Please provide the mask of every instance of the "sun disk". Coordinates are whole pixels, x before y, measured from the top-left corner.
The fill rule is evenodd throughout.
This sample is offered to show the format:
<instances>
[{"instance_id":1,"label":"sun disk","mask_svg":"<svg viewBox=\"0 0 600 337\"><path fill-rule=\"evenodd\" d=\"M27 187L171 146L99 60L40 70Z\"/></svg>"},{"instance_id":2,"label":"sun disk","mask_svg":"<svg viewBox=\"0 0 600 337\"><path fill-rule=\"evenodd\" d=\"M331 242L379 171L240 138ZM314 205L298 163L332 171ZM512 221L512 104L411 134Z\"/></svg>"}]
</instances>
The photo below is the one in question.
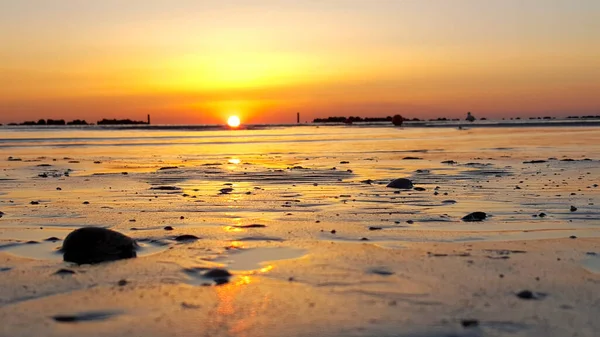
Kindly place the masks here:
<instances>
[{"instance_id":1,"label":"sun disk","mask_svg":"<svg viewBox=\"0 0 600 337\"><path fill-rule=\"evenodd\" d=\"M227 121L227 125L230 127L235 128L239 127L241 123L240 118L237 116L230 116Z\"/></svg>"}]
</instances>

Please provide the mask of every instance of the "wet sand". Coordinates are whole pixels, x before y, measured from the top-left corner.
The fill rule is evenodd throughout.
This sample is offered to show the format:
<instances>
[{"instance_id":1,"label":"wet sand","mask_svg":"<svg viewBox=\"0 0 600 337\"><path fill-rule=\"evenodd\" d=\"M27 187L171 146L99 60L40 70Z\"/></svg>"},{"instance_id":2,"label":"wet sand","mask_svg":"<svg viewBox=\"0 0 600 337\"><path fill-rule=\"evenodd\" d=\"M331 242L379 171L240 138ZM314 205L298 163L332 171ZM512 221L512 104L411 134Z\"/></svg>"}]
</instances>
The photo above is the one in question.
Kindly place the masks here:
<instances>
[{"instance_id":1,"label":"wet sand","mask_svg":"<svg viewBox=\"0 0 600 337\"><path fill-rule=\"evenodd\" d=\"M0 320L4 323L0 335L21 336L89 335L192 336L496 336L567 335L594 336L600 325L595 319L600 311L595 294L600 282L599 217L600 129L579 127L467 129L399 129L383 127L307 127L236 131L34 131L3 133L0 151ZM63 261L58 249L69 232L84 225L114 229L139 241L138 258L79 267ZM204 275L204 268L224 268L234 275L220 286ZM416 187L407 191L385 187L395 178L409 178ZM460 218L474 211L486 211L488 218L480 222L464 222ZM176 240L180 235L195 235L199 240Z\"/></svg>"}]
</instances>

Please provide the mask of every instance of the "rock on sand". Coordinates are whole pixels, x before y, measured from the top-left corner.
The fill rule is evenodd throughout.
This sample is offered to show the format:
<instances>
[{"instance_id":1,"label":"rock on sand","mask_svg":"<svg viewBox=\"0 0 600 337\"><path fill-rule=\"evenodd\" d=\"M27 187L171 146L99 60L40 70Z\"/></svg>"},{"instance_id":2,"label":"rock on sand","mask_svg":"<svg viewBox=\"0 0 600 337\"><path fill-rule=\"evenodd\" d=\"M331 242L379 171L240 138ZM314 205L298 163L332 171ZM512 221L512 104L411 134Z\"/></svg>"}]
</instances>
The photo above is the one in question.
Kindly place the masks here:
<instances>
[{"instance_id":1,"label":"rock on sand","mask_svg":"<svg viewBox=\"0 0 600 337\"><path fill-rule=\"evenodd\" d=\"M466 222L482 221L487 218L487 214L484 212L479 211L468 214L461 219Z\"/></svg>"},{"instance_id":2,"label":"rock on sand","mask_svg":"<svg viewBox=\"0 0 600 337\"><path fill-rule=\"evenodd\" d=\"M390 182L386 187L401 189L411 189L413 188L413 184L411 180L404 178L399 178Z\"/></svg>"},{"instance_id":3,"label":"rock on sand","mask_svg":"<svg viewBox=\"0 0 600 337\"><path fill-rule=\"evenodd\" d=\"M94 227L84 227L71 232L65 239L62 248L64 261L73 262L79 264L93 264L107 261L111 261L136 257L136 249L137 245L133 239L118 232L104 228Z\"/></svg>"}]
</instances>

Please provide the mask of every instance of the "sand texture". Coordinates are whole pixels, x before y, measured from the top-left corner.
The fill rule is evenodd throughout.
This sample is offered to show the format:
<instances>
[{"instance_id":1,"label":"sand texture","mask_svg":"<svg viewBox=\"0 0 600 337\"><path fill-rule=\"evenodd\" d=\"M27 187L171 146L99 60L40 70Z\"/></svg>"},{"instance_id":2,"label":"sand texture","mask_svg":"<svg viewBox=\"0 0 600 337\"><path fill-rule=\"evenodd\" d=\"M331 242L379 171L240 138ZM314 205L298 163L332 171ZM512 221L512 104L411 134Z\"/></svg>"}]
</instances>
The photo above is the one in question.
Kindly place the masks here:
<instances>
[{"instance_id":1,"label":"sand texture","mask_svg":"<svg viewBox=\"0 0 600 337\"><path fill-rule=\"evenodd\" d=\"M8 131L0 136L0 277L0 336L535 336L597 336L600 329L600 219L597 205L600 201L600 129L593 127L545 127L479 129L362 127L323 126L232 131L137 130L101 130L93 129ZM89 265L64 262L60 248L67 235L77 228L94 226L115 230L138 241L137 257ZM413 186L386 186L399 177L410 180ZM485 212L485 217L463 217L473 212Z\"/></svg>"}]
</instances>

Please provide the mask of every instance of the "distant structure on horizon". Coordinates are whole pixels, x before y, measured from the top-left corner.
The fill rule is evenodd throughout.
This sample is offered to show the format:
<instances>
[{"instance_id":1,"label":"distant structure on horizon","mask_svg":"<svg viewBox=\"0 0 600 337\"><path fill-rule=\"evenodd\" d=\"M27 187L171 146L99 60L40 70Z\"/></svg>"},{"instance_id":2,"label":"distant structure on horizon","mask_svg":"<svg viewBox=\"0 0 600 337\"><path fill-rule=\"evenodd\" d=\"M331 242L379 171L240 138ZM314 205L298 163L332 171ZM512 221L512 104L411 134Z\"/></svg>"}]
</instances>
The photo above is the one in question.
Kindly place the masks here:
<instances>
[{"instance_id":1,"label":"distant structure on horizon","mask_svg":"<svg viewBox=\"0 0 600 337\"><path fill-rule=\"evenodd\" d=\"M148 114L147 117L147 124L150 125L150 114Z\"/></svg>"},{"instance_id":2,"label":"distant structure on horizon","mask_svg":"<svg viewBox=\"0 0 600 337\"><path fill-rule=\"evenodd\" d=\"M400 115L394 115L392 119L392 124L395 126L401 126L403 124L404 120L404 118Z\"/></svg>"},{"instance_id":3,"label":"distant structure on horizon","mask_svg":"<svg viewBox=\"0 0 600 337\"><path fill-rule=\"evenodd\" d=\"M103 120L97 122L97 125L134 125L147 124L146 122L142 121L136 121L128 119L119 119L121 120L115 119L101 119Z\"/></svg>"},{"instance_id":4,"label":"distant structure on horizon","mask_svg":"<svg viewBox=\"0 0 600 337\"><path fill-rule=\"evenodd\" d=\"M466 119L464 119L470 122L472 122L476 120L476 118L470 113L472 112L468 112L467 115Z\"/></svg>"},{"instance_id":5,"label":"distant structure on horizon","mask_svg":"<svg viewBox=\"0 0 600 337\"><path fill-rule=\"evenodd\" d=\"M297 112L297 124L300 124L300 112Z\"/></svg>"}]
</instances>

